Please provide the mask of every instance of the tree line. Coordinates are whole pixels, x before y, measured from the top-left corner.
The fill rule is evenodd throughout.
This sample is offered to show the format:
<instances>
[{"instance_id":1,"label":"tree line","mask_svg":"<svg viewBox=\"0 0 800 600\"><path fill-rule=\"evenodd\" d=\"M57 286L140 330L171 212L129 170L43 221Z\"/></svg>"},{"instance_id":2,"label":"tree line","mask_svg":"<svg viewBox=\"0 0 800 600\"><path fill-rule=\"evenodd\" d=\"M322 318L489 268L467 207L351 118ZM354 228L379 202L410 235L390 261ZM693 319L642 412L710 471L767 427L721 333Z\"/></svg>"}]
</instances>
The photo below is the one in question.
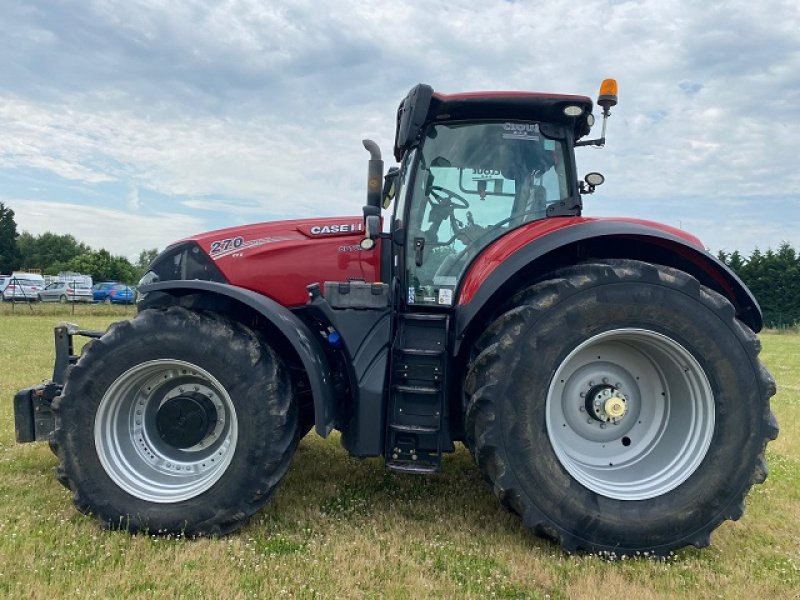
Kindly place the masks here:
<instances>
[{"instance_id":1,"label":"tree line","mask_svg":"<svg viewBox=\"0 0 800 600\"><path fill-rule=\"evenodd\" d=\"M13 211L0 202L0 273L7 273L27 267L41 269L44 274L56 274L61 271L74 271L92 276L95 281L114 280L130 283L136 283L157 254L157 249L142 250L135 264L124 257L111 255L106 249L95 250L77 240L70 234L45 233L38 236L25 232L18 235ZM782 243L776 251L769 249L765 252L755 249L747 258L737 251L729 253L720 250L717 257L736 272L757 298L764 314L764 322L769 327L782 327L800 324L800 255L787 243Z\"/></svg>"},{"instance_id":2,"label":"tree line","mask_svg":"<svg viewBox=\"0 0 800 600\"><path fill-rule=\"evenodd\" d=\"M133 263L123 256L116 256L104 249L96 250L79 241L70 234L57 234L49 232L39 235L34 235L27 232L18 233L13 210L0 201L0 273L9 274L16 270L37 269L47 275L54 275L64 271L71 271L92 276L94 281L118 281L130 284L138 282L149 264L158 253L157 249L142 250L139 254L137 262Z\"/></svg>"},{"instance_id":3,"label":"tree line","mask_svg":"<svg viewBox=\"0 0 800 600\"><path fill-rule=\"evenodd\" d=\"M758 249L754 250L750 256L744 257L737 251L730 253L719 251L718 258L734 270L753 293L761 306L764 316L764 322L767 327L786 327L800 324L800 257L795 249L787 243L782 243L776 251L769 249L763 253Z\"/></svg>"}]
</instances>

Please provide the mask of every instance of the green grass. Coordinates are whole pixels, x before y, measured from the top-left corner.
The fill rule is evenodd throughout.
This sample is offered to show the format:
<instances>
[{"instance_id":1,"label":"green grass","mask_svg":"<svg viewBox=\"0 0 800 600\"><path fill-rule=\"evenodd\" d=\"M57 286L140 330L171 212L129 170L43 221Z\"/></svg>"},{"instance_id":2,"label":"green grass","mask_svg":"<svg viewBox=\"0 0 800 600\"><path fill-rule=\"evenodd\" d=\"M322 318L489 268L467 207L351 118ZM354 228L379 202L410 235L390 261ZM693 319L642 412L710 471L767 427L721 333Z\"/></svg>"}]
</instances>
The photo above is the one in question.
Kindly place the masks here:
<instances>
[{"instance_id":1,"label":"green grass","mask_svg":"<svg viewBox=\"0 0 800 600\"><path fill-rule=\"evenodd\" d=\"M469 455L462 449L446 458L441 477L404 476L387 472L379 459L359 460L346 456L335 435L325 441L311 434L302 441L290 472L271 503L238 532L227 538L194 540L108 532L74 510L69 493L57 483L52 472L56 462L45 443L15 445L11 399L14 391L49 377L53 360L52 327L61 320L78 322L85 327L102 329L112 321L133 313L131 308L87 306L74 308L49 305L0 307L0 597L197 598L592 598L797 598L800 581L800 335L764 333L762 357L779 383L773 407L781 425L781 435L769 448L770 477L751 492L743 520L725 523L713 536L711 548L683 550L667 561L604 561L592 556L566 556L555 545L531 536L515 517L502 510L479 476Z\"/></svg>"}]
</instances>

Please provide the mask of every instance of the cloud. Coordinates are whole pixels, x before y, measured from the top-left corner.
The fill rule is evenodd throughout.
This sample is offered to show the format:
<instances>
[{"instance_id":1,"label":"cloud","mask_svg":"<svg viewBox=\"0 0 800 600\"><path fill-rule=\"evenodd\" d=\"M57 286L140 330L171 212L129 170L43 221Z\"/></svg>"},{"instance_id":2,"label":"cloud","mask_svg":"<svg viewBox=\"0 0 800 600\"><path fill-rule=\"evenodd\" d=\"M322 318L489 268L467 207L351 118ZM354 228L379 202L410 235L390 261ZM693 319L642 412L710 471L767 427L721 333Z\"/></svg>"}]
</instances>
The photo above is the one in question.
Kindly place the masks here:
<instances>
[{"instance_id":1,"label":"cloud","mask_svg":"<svg viewBox=\"0 0 800 600\"><path fill-rule=\"evenodd\" d=\"M137 215L124 211L88 206L76 203L44 202L35 199L15 198L6 198L2 201L15 211L15 219L20 230L38 235L48 231L60 234L69 233L95 249L105 248L116 254L135 260L141 250L156 247L162 249L170 243L206 229L206 224L200 219L182 214L165 212L152 215Z\"/></svg>"},{"instance_id":2,"label":"cloud","mask_svg":"<svg viewBox=\"0 0 800 600\"><path fill-rule=\"evenodd\" d=\"M36 187L47 188L48 181L70 181L74 189L60 196L51 191L46 201L108 208L148 219L158 210L221 226L252 220L357 213L364 200L366 156L359 140L371 136L390 155L397 104L411 86L422 80L443 91L514 89L593 94L601 78L614 75L620 82L620 103L612 112L606 150L579 149L579 172L598 170L606 174L606 206L625 214L634 207L675 206L677 212L686 198L706 199L690 208L714 219L706 205L731 199L782 198L800 186L795 147L800 98L800 4L789 2L703 4L674 0L635 3L595 0L579 6L561 0L535 5L497 1L478 4L457 0L442 4L411 0L403 3L375 0L371 4L301 0L287 5L251 0L169 2L148 0L49 3L43 0L6 6L0 32L0 55L6 57L0 76L0 178L21 185L17 171L38 172ZM794 197L780 211L759 218L777 225L800 216ZM14 193L23 198L42 198L31 187ZM711 246L728 241L711 235Z\"/></svg>"},{"instance_id":3,"label":"cloud","mask_svg":"<svg viewBox=\"0 0 800 600\"><path fill-rule=\"evenodd\" d=\"M133 211L137 211L141 209L142 205L139 195L138 187L133 187L128 195L128 208Z\"/></svg>"}]
</instances>

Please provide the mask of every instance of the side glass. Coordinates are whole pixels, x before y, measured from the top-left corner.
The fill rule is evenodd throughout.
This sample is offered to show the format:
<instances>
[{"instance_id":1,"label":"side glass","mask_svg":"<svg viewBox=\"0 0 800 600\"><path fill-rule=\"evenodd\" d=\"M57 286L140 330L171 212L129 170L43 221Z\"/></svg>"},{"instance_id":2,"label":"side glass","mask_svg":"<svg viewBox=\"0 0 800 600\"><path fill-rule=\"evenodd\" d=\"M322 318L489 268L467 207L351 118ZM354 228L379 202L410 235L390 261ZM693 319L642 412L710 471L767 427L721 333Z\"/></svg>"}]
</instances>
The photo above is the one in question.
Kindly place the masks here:
<instances>
[{"instance_id":1,"label":"side glass","mask_svg":"<svg viewBox=\"0 0 800 600\"><path fill-rule=\"evenodd\" d=\"M406 155L400 168L401 170L398 179L398 185L395 202L394 221L394 230L402 228L407 201L407 197L410 195L409 184L415 157L417 153L416 148Z\"/></svg>"}]
</instances>

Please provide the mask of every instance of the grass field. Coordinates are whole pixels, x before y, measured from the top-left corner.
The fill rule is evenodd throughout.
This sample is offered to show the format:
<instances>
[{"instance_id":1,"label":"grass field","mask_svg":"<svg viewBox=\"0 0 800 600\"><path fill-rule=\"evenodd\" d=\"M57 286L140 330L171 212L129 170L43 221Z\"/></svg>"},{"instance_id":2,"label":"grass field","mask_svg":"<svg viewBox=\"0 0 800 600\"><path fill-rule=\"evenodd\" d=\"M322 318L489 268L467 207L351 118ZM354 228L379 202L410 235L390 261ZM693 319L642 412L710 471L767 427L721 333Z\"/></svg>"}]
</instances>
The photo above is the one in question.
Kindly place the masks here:
<instances>
[{"instance_id":1,"label":"grass field","mask_svg":"<svg viewBox=\"0 0 800 600\"><path fill-rule=\"evenodd\" d=\"M359 460L348 457L334 435L326 441L312 434L302 441L290 472L271 503L238 532L224 539L187 540L103 531L93 519L82 516L73 508L68 491L58 484L52 471L56 460L44 443L15 445L11 399L14 391L49 377L53 360L52 327L62 319L99 329L133 311L124 307L80 307L34 306L0 306L0 597L19 598L88 597L109 598L527 598L799 598L800 590L800 335L763 333L763 359L779 383L773 407L781 426L780 438L769 446L770 477L751 492L743 520L726 523L712 536L712 546L704 550L686 549L665 561L604 561L592 556L567 556L552 544L529 535L517 518L503 511L481 479L466 450L446 457L443 474L432 478L387 473L379 459Z\"/></svg>"}]
</instances>

